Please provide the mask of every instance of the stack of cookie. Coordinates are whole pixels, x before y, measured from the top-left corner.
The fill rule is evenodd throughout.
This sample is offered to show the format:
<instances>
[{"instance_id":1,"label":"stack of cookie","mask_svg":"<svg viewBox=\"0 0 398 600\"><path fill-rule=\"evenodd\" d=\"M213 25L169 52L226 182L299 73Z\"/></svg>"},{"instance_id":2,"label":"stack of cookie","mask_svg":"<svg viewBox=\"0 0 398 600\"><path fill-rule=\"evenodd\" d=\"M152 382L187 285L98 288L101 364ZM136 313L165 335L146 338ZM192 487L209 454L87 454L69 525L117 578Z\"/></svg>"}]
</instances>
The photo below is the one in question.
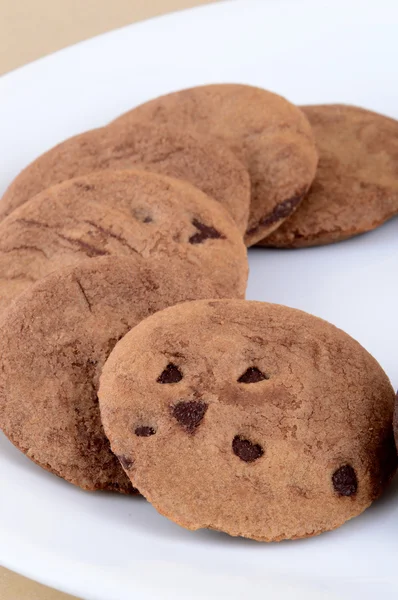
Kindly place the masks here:
<instances>
[{"instance_id":1,"label":"stack of cookie","mask_svg":"<svg viewBox=\"0 0 398 600\"><path fill-rule=\"evenodd\" d=\"M139 106L105 127L73 137L38 158L13 181L0 202L0 339L0 427L13 443L37 464L85 490L109 490L134 494L138 490L163 514L191 530L206 527L265 541L304 537L330 530L362 512L383 491L395 472L397 459L393 435L394 393L388 378L374 358L345 333L316 317L285 307L244 300L248 271L246 246L300 247L337 241L371 229L398 213L398 122L361 109L339 105L298 108L274 93L248 86L227 84L205 86L174 93Z\"/></svg>"}]
</instances>

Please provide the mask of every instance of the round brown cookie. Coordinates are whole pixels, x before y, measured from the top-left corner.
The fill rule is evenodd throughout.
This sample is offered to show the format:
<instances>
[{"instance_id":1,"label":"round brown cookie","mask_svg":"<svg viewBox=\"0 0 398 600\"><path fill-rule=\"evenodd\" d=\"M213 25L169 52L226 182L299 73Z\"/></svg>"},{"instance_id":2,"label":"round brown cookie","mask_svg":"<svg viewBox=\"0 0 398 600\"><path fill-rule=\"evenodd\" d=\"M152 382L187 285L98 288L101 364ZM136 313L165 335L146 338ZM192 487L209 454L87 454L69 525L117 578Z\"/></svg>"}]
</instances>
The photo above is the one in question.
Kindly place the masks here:
<instances>
[{"instance_id":1,"label":"round brown cookie","mask_svg":"<svg viewBox=\"0 0 398 600\"><path fill-rule=\"evenodd\" d=\"M311 536L337 527L363 511L382 491L396 468L396 454L392 431L393 391L387 377L377 362L352 338L327 322L300 311L276 305L238 300L189 302L164 310L142 322L116 345L103 369L99 392L101 415L106 433L127 474L143 495L163 514L189 529L208 528L265 541Z\"/></svg>"},{"instance_id":2,"label":"round brown cookie","mask_svg":"<svg viewBox=\"0 0 398 600\"><path fill-rule=\"evenodd\" d=\"M153 255L176 256L187 262L191 270L211 279L216 297L244 297L248 270L246 249L241 235L231 217L220 204L189 184L144 171L113 171L107 170L67 181L44 191L17 209L0 223L0 313L8 306L12 299L35 281L60 267L78 263L82 258L106 255L140 255L145 258Z\"/></svg>"},{"instance_id":3,"label":"round brown cookie","mask_svg":"<svg viewBox=\"0 0 398 600\"><path fill-rule=\"evenodd\" d=\"M148 102L119 117L118 122L130 127L132 122L143 121L165 124L185 130L194 130L201 134L210 134L227 144L248 169L251 178L252 194L249 221L245 239L248 246L253 244L275 229L295 210L314 179L317 162L317 153L310 125L301 111L282 97L262 89L246 85L230 84L221 84L197 87L170 94Z\"/></svg>"},{"instance_id":4,"label":"round brown cookie","mask_svg":"<svg viewBox=\"0 0 398 600\"><path fill-rule=\"evenodd\" d=\"M262 241L261 245L285 248L312 246L340 241L373 229L398 213L398 122L376 113L352 106L336 105L321 105L302 108L312 125L320 156L317 174L311 189L296 212L279 228L273 234Z\"/></svg>"},{"instance_id":5,"label":"round brown cookie","mask_svg":"<svg viewBox=\"0 0 398 600\"><path fill-rule=\"evenodd\" d=\"M0 203L0 219L36 194L49 187L66 180L98 170L113 168L122 169L136 167L188 181L224 205L234 219L241 233L245 232L248 220L250 201L250 179L245 167L226 146L212 138L199 136L188 132L151 124L133 124L128 127L115 125L89 131L66 140L39 157L19 174L5 193Z\"/></svg>"},{"instance_id":6,"label":"round brown cookie","mask_svg":"<svg viewBox=\"0 0 398 600\"><path fill-rule=\"evenodd\" d=\"M156 258L144 259L138 254L129 257L104 257L83 261L79 265L59 270L33 286L18 298L4 316L0 329L2 345L0 357L0 427L13 443L31 459L46 469L87 490L107 489L125 492L131 491L131 485L110 449L101 424L97 395L99 376L102 366L117 340L141 320L154 312L179 301L201 297L212 297L214 291L209 281L191 271L187 265L176 257L169 257L166 263Z\"/></svg>"}]
</instances>

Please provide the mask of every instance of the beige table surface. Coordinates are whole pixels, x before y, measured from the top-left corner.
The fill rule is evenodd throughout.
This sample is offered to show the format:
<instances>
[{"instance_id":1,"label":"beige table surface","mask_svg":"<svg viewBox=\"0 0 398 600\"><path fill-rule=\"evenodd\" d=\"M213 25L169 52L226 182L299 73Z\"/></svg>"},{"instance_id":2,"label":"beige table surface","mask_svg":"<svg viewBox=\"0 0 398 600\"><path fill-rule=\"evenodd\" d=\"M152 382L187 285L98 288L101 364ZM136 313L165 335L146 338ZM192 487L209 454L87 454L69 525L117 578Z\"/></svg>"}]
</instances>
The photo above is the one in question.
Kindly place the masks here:
<instances>
[{"instance_id":1,"label":"beige table surface","mask_svg":"<svg viewBox=\"0 0 398 600\"><path fill-rule=\"evenodd\" d=\"M169 12L212 2L217 0L0 0L0 75L59 49L101 33L133 22ZM43 586L24 578L5 569L0 566L0 600L73 600L72 597Z\"/></svg>"}]
</instances>

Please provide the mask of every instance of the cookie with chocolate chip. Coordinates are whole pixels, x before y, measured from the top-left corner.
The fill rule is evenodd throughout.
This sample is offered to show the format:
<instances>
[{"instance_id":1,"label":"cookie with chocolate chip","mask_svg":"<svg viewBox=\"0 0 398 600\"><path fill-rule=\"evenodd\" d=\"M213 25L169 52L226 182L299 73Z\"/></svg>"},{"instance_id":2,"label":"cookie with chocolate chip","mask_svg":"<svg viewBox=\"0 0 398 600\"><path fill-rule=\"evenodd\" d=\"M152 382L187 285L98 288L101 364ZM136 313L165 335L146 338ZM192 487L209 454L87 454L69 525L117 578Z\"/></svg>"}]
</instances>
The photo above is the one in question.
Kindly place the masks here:
<instances>
[{"instance_id":1,"label":"cookie with chocolate chip","mask_svg":"<svg viewBox=\"0 0 398 600\"><path fill-rule=\"evenodd\" d=\"M94 258L84 261L73 267L61 269L36 284L22 294L7 311L0 328L1 347L0 362L0 427L13 443L33 461L70 482L87 490L113 490L127 493L133 491L130 482L111 451L101 423L97 395L100 371L117 340L139 322L154 312L181 301L212 296L215 292L210 281L191 269L189 264L174 255L160 261L155 257L144 258L137 253L123 257L118 256Z\"/></svg>"},{"instance_id":2,"label":"cookie with chocolate chip","mask_svg":"<svg viewBox=\"0 0 398 600\"><path fill-rule=\"evenodd\" d=\"M248 270L246 252L242 237L233 220L221 205L190 184L148 172L107 170L66 181L44 191L17 209L0 224L0 313L4 310L15 297L34 282L60 267L79 263L82 259L108 255L140 255L144 258L162 255L166 262L169 257L177 256L189 266L193 276L196 271L199 277L212 279L215 297L244 297Z\"/></svg>"},{"instance_id":3,"label":"cookie with chocolate chip","mask_svg":"<svg viewBox=\"0 0 398 600\"><path fill-rule=\"evenodd\" d=\"M392 431L394 392L386 375L373 357L352 338L327 322L300 311L277 305L236 300L186 302L158 313L143 321L117 344L105 365L101 376L99 393L101 414L106 433L128 476L146 498L163 514L188 529L209 528L264 541L307 537L336 528L368 507L380 494L395 471L397 460Z\"/></svg>"},{"instance_id":4,"label":"cookie with chocolate chip","mask_svg":"<svg viewBox=\"0 0 398 600\"><path fill-rule=\"evenodd\" d=\"M127 127L115 125L89 131L68 139L39 157L19 174L5 193L0 203L0 219L41 191L63 181L98 170L139 168L188 181L219 202L229 211L243 235L248 221L250 201L250 179L247 171L239 159L223 144L212 138L153 124L144 124L138 123Z\"/></svg>"},{"instance_id":5,"label":"cookie with chocolate chip","mask_svg":"<svg viewBox=\"0 0 398 600\"><path fill-rule=\"evenodd\" d=\"M261 245L284 248L295 248L325 244L344 240L374 229L398 213L398 121L370 111L353 106L337 105L319 105L302 108L312 126L320 155L318 170L311 189L295 213L273 233L262 241Z\"/></svg>"},{"instance_id":6,"label":"cookie with chocolate chip","mask_svg":"<svg viewBox=\"0 0 398 600\"><path fill-rule=\"evenodd\" d=\"M243 163L250 174L252 190L249 221L245 237L247 245L255 244L280 225L298 206L314 179L317 162L317 153L311 127L301 110L282 97L265 90L247 85L229 84L218 84L197 87L176 92L150 101L121 116L116 122L129 127L135 122L149 122L213 136L228 146Z\"/></svg>"}]
</instances>

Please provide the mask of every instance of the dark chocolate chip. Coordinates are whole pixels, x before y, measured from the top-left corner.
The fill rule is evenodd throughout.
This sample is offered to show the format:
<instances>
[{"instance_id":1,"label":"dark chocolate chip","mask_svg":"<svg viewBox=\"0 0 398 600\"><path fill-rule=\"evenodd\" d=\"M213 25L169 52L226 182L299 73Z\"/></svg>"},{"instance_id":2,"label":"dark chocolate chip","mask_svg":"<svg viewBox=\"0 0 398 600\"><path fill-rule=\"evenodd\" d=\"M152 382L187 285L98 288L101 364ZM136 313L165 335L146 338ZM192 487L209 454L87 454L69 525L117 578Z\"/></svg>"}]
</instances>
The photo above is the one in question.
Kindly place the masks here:
<instances>
[{"instance_id":1,"label":"dark chocolate chip","mask_svg":"<svg viewBox=\"0 0 398 600\"><path fill-rule=\"evenodd\" d=\"M233 440L232 445L233 452L242 460L246 462L252 462L256 460L261 457L264 453L263 448L258 444L254 444L249 440L245 439L238 435L236 435Z\"/></svg>"},{"instance_id":2,"label":"dark chocolate chip","mask_svg":"<svg viewBox=\"0 0 398 600\"><path fill-rule=\"evenodd\" d=\"M196 219L193 219L192 223L200 232L193 234L189 239L190 244L199 244L208 239L225 239L225 236L223 235L213 227L205 225Z\"/></svg>"},{"instance_id":3,"label":"dark chocolate chip","mask_svg":"<svg viewBox=\"0 0 398 600\"><path fill-rule=\"evenodd\" d=\"M238 382L241 383L256 383L265 380L269 379L269 376L263 373L256 367L250 367L239 377Z\"/></svg>"},{"instance_id":4,"label":"dark chocolate chip","mask_svg":"<svg viewBox=\"0 0 398 600\"><path fill-rule=\"evenodd\" d=\"M164 384L169 384L176 383L182 380L183 375L177 366L173 363L169 363L158 378L156 382Z\"/></svg>"},{"instance_id":5,"label":"dark chocolate chip","mask_svg":"<svg viewBox=\"0 0 398 600\"><path fill-rule=\"evenodd\" d=\"M333 486L335 491L341 496L351 496L356 494L358 486L357 479L355 471L351 465L347 464L342 466L333 473L332 478Z\"/></svg>"},{"instance_id":6,"label":"dark chocolate chip","mask_svg":"<svg viewBox=\"0 0 398 600\"><path fill-rule=\"evenodd\" d=\"M201 422L207 410L208 406L207 404L201 401L181 401L172 407L172 415L186 431L192 434Z\"/></svg>"},{"instance_id":7,"label":"dark chocolate chip","mask_svg":"<svg viewBox=\"0 0 398 600\"><path fill-rule=\"evenodd\" d=\"M135 435L139 436L140 437L148 437L154 435L156 432L154 428L150 426L137 426L135 430Z\"/></svg>"},{"instance_id":8,"label":"dark chocolate chip","mask_svg":"<svg viewBox=\"0 0 398 600\"><path fill-rule=\"evenodd\" d=\"M123 455L118 455L117 457L123 468L127 470L131 468L133 464L133 460Z\"/></svg>"},{"instance_id":9,"label":"dark chocolate chip","mask_svg":"<svg viewBox=\"0 0 398 600\"><path fill-rule=\"evenodd\" d=\"M150 216L146 216L143 220L143 223L149 223L153 222L153 220Z\"/></svg>"},{"instance_id":10,"label":"dark chocolate chip","mask_svg":"<svg viewBox=\"0 0 398 600\"><path fill-rule=\"evenodd\" d=\"M268 226L273 224L281 220L286 218L291 215L294 210L302 200L305 194L299 194L278 204L274 208L271 213L270 213L261 219L258 224L254 226L246 233L250 235L256 232L259 227Z\"/></svg>"}]
</instances>

